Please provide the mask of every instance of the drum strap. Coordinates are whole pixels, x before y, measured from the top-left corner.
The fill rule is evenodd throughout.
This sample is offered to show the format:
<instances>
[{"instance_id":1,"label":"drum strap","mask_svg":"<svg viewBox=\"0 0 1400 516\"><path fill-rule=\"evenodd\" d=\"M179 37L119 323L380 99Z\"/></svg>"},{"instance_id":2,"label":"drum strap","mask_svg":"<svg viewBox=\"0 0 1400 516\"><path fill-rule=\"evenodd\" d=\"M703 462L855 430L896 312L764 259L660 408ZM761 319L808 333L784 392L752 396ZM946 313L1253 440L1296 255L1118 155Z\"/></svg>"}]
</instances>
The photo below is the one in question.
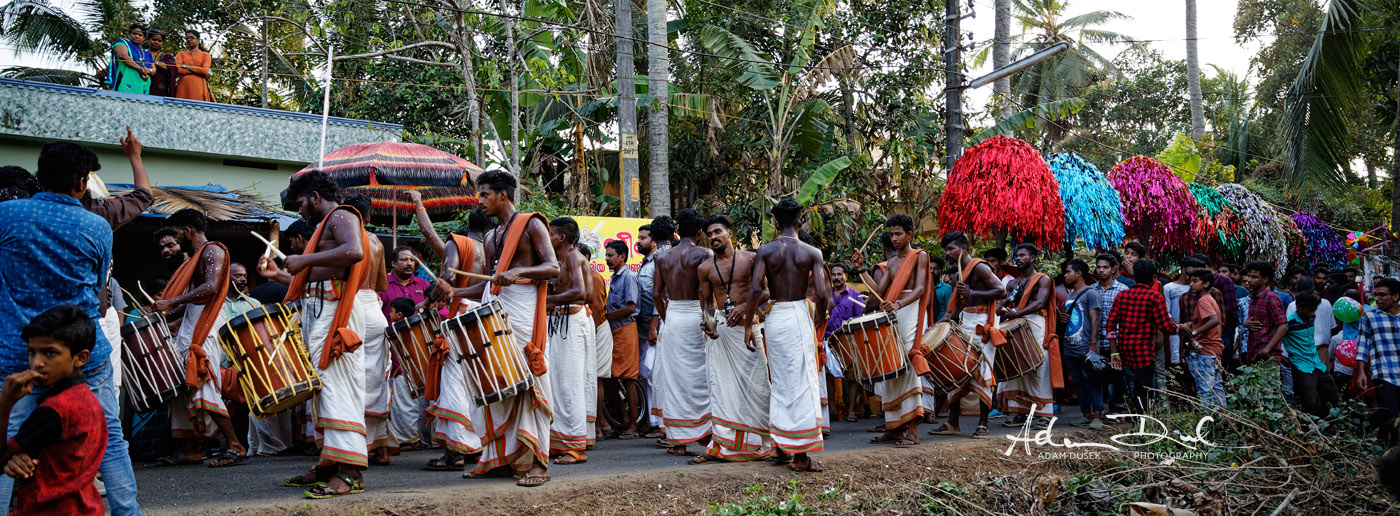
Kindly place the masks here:
<instances>
[{"instance_id":1,"label":"drum strap","mask_svg":"<svg viewBox=\"0 0 1400 516\"><path fill-rule=\"evenodd\" d=\"M887 289L883 298L890 301L897 300L904 290L912 290L917 284L917 278L913 277L917 271L918 264L925 251L920 249L910 253L905 257ZM918 300L919 306L919 312L914 339L916 343L921 341L927 309L928 296L931 286L926 283L924 295Z\"/></svg>"},{"instance_id":2,"label":"drum strap","mask_svg":"<svg viewBox=\"0 0 1400 516\"><path fill-rule=\"evenodd\" d=\"M349 318L354 308L355 296L348 292L339 301L321 355L317 369L327 369L333 360L343 354L353 352L363 343L361 337L348 327ZM364 257L351 268L345 284L349 286L362 285L368 272L370 246L368 242L369 235L363 229L363 222L358 211L347 205L339 205L334 210L346 210L353 214L361 221L362 245ZM283 303L290 303L300 298L305 293L311 269L310 267L295 275ZM314 251L328 223L324 220L316 229L305 248Z\"/></svg>"},{"instance_id":3,"label":"drum strap","mask_svg":"<svg viewBox=\"0 0 1400 516\"><path fill-rule=\"evenodd\" d=\"M545 306L546 282L536 282L537 300L533 323L532 339L524 349L531 372L536 376L543 376L548 371L545 353L547 339ZM517 219L513 217L506 231L505 240L498 259L495 273L500 274L508 270L530 220L539 220L547 226L548 222L540 213L527 213L524 218ZM491 290L493 295L499 295L503 285L492 284Z\"/></svg>"},{"instance_id":4,"label":"drum strap","mask_svg":"<svg viewBox=\"0 0 1400 516\"><path fill-rule=\"evenodd\" d=\"M1064 388L1062 368L1059 350L1059 337L1057 333L1058 317L1058 306L1054 301L1053 292L1050 299L1042 313L1044 320L1044 339L1042 343L1043 348L1047 350L1047 358L1050 364L1052 388ZM1017 308L1018 311L1023 310L1037 287L1041 278L1046 276L1042 273L1035 273L1027 282L1026 291L1022 296Z\"/></svg>"},{"instance_id":5,"label":"drum strap","mask_svg":"<svg viewBox=\"0 0 1400 516\"><path fill-rule=\"evenodd\" d=\"M430 401L437 401L441 391L441 371L443 366L450 359L450 349L445 337L440 334L428 343L429 363L428 371L425 371L425 379L424 398Z\"/></svg>"},{"instance_id":6,"label":"drum strap","mask_svg":"<svg viewBox=\"0 0 1400 516\"><path fill-rule=\"evenodd\" d=\"M458 269L469 272L473 271L475 256L475 241L465 236L457 234L452 234L451 239L457 250L458 256ZM460 298L453 298L449 305L448 316L451 317L456 315L463 302ZM455 275L453 283L454 288L465 288L470 278L465 275Z\"/></svg>"},{"instance_id":7,"label":"drum strap","mask_svg":"<svg viewBox=\"0 0 1400 516\"><path fill-rule=\"evenodd\" d=\"M195 325L185 370L185 384L192 388L196 388L204 381L212 377L212 367L202 346L222 311L229 287L230 259L228 249L220 242L208 241L179 267L158 298L163 300L173 298L186 290L205 251L211 244L223 250L223 265L216 284L214 296L203 302L195 303L205 306Z\"/></svg>"}]
</instances>

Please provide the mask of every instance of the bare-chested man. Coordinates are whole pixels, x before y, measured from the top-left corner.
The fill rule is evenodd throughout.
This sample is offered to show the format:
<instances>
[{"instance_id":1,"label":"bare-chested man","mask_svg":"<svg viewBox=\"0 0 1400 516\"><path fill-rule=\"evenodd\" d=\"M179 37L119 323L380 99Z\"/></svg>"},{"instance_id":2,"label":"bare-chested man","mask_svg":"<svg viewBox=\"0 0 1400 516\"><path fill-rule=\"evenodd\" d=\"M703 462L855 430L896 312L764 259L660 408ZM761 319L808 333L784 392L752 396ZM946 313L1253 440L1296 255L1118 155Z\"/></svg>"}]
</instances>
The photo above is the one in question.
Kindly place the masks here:
<instances>
[{"instance_id":1,"label":"bare-chested man","mask_svg":"<svg viewBox=\"0 0 1400 516\"><path fill-rule=\"evenodd\" d=\"M654 297L662 322L659 337L655 370L656 396L652 410L660 416L666 429L665 441L672 446L667 452L679 456L687 455L686 445L708 439L712 430L709 384L706 368L705 344L707 339L701 327L703 316L700 299L700 265L712 255L709 249L696 243L697 239L703 238L704 220L696 210L687 209L679 212L676 219L680 244L656 258L657 268Z\"/></svg>"},{"instance_id":2,"label":"bare-chested man","mask_svg":"<svg viewBox=\"0 0 1400 516\"><path fill-rule=\"evenodd\" d=\"M489 430L482 435L483 452L474 470L463 477L524 475L516 484L527 488L542 485L547 481L550 417L547 411L551 381L545 347L547 337L545 305L538 300L549 280L559 275L560 267L551 243L546 220L537 213L519 214L512 202L518 183L515 177L504 171L488 171L477 178L480 203L487 215L495 218L501 224L486 235L486 257L491 266L493 281L456 289L444 280L438 282L438 293L488 302L499 299L508 315L515 343L523 348L535 380L532 389L481 408Z\"/></svg>"},{"instance_id":3,"label":"bare-chested man","mask_svg":"<svg viewBox=\"0 0 1400 516\"><path fill-rule=\"evenodd\" d=\"M171 400L171 426L174 437L181 440L182 446L175 456L161 460L165 465L198 464L205 440L221 432L231 448L209 461L210 467L224 467L244 463L248 451L240 442L220 392L220 367L224 354L216 339L216 330L226 323L222 308L227 296L230 270L228 250L220 243L209 241L206 236L207 218L194 209L183 209L167 218L167 227L171 229L178 244L192 251L193 255L180 266L151 308L162 313L183 306L183 321L176 336L176 348L189 390Z\"/></svg>"},{"instance_id":4,"label":"bare-chested man","mask_svg":"<svg viewBox=\"0 0 1400 516\"><path fill-rule=\"evenodd\" d=\"M587 462L588 407L596 404L596 358L593 348L596 329L586 308L593 296L592 271L588 261L577 250L579 231L578 223L570 217L560 217L551 221L549 227L551 242L559 263L559 275L550 281L553 293L546 297L546 305L549 312L547 349L550 367L550 407L553 413L550 434L550 452L555 464L567 465Z\"/></svg>"},{"instance_id":5,"label":"bare-chested man","mask_svg":"<svg viewBox=\"0 0 1400 516\"><path fill-rule=\"evenodd\" d=\"M831 294L821 251L798 240L797 229L804 207L790 198L777 204L771 210L779 237L759 247L748 298L755 302L763 297L765 283L774 303L763 330L768 356L771 386L769 430L778 450L792 457L791 469L795 471L822 471L821 464L809 457L809 453L823 450L819 373L816 361L816 328L824 326L830 310ZM751 349L757 349L758 332L752 325L757 307L747 311L746 341ZM806 297L809 282L816 282L815 307L809 308Z\"/></svg>"},{"instance_id":6,"label":"bare-chested man","mask_svg":"<svg viewBox=\"0 0 1400 516\"><path fill-rule=\"evenodd\" d=\"M968 240L962 232L950 232L941 239L941 244L947 257L958 264L962 275L955 286L952 309L945 315L943 320L958 321L962 330L971 335L978 335L976 330L979 325L988 324L996 301L1005 297L1005 291L1003 285L986 262L971 257ZM948 422L928 432L935 435L960 435L958 401L970 392L975 392L980 402L980 413L977 427L972 438L989 438L987 427L996 380L993 376L991 366L995 358L996 347L985 338L975 337L979 341L983 353L977 376L948 397L950 414Z\"/></svg>"},{"instance_id":7,"label":"bare-chested man","mask_svg":"<svg viewBox=\"0 0 1400 516\"><path fill-rule=\"evenodd\" d=\"M1057 319L1052 301L1056 298L1052 278L1035 270L1040 249L1029 243L1023 243L1015 247L1009 266L1018 270L1021 274L1007 285L1008 295L999 305L998 314L1003 322L1019 319L1023 319L1030 324L1034 341L1046 351L1047 358L1036 368L1016 378L1001 382L998 389L1004 405L1003 412L1023 419L1019 422L1024 425L1024 418L1033 418L1032 430L1046 430L1053 415L1053 391L1051 374L1052 364L1058 361L1058 347L1052 350L1046 350L1047 335L1055 335ZM1008 423L1014 422L1013 418L1008 418Z\"/></svg>"},{"instance_id":8,"label":"bare-chested man","mask_svg":"<svg viewBox=\"0 0 1400 516\"><path fill-rule=\"evenodd\" d=\"M929 288L928 279L929 256L926 252L912 247L914 221L909 215L897 214L887 219L885 225L895 252L888 260L878 284L873 287L883 301L880 307L884 312L895 314L900 333L904 340L901 352L907 355L914 345L920 341L926 321ZM911 446L918 443L917 427L924 417L922 403L923 386L920 378L910 370L903 374L875 383L875 394L880 397L886 422L873 430L884 434L871 440L872 443L892 442L899 446Z\"/></svg>"},{"instance_id":9,"label":"bare-chested man","mask_svg":"<svg viewBox=\"0 0 1400 516\"><path fill-rule=\"evenodd\" d=\"M390 363L390 353L385 335L388 328L388 320L378 315L382 312L379 293L387 290L388 285L384 246L377 237L366 232L364 236L367 244L367 273L356 296L356 303L365 312L366 330L362 336L365 371L365 420L370 464L376 465L390 465L390 456L398 453L397 440L391 440L389 433L390 385L387 380ZM345 197L344 204L350 206L367 218L371 207L371 198L360 194Z\"/></svg>"},{"instance_id":10,"label":"bare-chested man","mask_svg":"<svg viewBox=\"0 0 1400 516\"><path fill-rule=\"evenodd\" d=\"M318 226L307 244L307 254L289 256L285 261L286 272L265 256L258 265L262 276L291 284L285 302L301 300L303 340L322 381L322 391L313 399L312 410L316 417L315 428L322 446L317 466L306 474L284 480L285 485L311 488L306 491L308 497L325 498L361 492L364 488L361 471L368 468L367 443L364 422L364 354L360 346L366 330L366 308L345 292L356 292L368 268L366 239L361 218L353 208L340 205L342 190L324 173L316 171L294 176L287 190L287 200L297 205L302 218Z\"/></svg>"},{"instance_id":11,"label":"bare-chested man","mask_svg":"<svg viewBox=\"0 0 1400 516\"><path fill-rule=\"evenodd\" d=\"M691 459L692 463L703 463L713 458L728 461L762 460L771 454L772 441L768 431L769 390L767 352L762 349L748 349L745 340L746 314L750 307L749 289L756 257L755 252L735 250L732 241L733 222L725 215L714 215L706 221L705 232L714 255L700 266L701 305L705 313L715 313L714 326L704 328L709 339L706 352L713 421L713 438L704 455Z\"/></svg>"}]
</instances>

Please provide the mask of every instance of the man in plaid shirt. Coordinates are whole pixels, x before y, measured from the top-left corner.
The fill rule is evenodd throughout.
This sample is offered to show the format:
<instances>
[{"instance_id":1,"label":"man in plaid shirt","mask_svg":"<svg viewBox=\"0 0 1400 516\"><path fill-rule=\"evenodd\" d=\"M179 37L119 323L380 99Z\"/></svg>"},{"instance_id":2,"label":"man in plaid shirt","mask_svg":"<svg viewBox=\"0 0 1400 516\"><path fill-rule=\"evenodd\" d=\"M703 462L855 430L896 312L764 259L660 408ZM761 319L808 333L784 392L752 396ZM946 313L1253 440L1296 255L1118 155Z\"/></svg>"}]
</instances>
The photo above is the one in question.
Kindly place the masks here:
<instances>
[{"instance_id":1,"label":"man in plaid shirt","mask_svg":"<svg viewBox=\"0 0 1400 516\"><path fill-rule=\"evenodd\" d=\"M1247 364L1252 364L1269 356L1282 356L1281 342L1288 332L1285 306L1270 286L1274 275L1274 266L1268 262L1256 261L1246 265L1244 269L1244 283L1251 291L1248 319L1241 324L1249 331L1247 342L1247 354L1243 361Z\"/></svg>"},{"instance_id":2,"label":"man in plaid shirt","mask_svg":"<svg viewBox=\"0 0 1400 516\"><path fill-rule=\"evenodd\" d=\"M1396 441L1396 428L1391 421L1400 411L1400 366L1400 303L1400 280L1386 277L1378 279L1373 289L1373 294L1378 310L1366 311L1359 323L1355 373L1356 386L1363 391L1374 385L1377 407L1368 417L1373 427L1378 429L1383 443L1389 445Z\"/></svg>"},{"instance_id":3,"label":"man in plaid shirt","mask_svg":"<svg viewBox=\"0 0 1400 516\"><path fill-rule=\"evenodd\" d=\"M1178 331L1176 323L1170 317L1162 293L1152 287L1157 273L1157 266L1152 260L1143 258L1135 262L1133 271L1136 284L1125 292L1118 294L1107 322L1109 335L1111 364L1116 369L1123 369L1132 393L1132 409L1138 413L1144 413L1149 389L1155 389L1155 332L1174 334Z\"/></svg>"}]
</instances>

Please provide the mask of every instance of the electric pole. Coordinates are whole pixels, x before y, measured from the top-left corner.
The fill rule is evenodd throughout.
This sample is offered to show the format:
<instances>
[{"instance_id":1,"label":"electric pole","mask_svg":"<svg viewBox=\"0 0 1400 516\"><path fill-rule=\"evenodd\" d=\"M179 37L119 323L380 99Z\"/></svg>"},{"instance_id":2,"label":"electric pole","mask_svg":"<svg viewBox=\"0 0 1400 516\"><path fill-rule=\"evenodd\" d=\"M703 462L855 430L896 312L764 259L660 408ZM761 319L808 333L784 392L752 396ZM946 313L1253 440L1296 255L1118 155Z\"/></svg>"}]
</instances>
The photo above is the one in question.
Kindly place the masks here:
<instances>
[{"instance_id":1,"label":"electric pole","mask_svg":"<svg viewBox=\"0 0 1400 516\"><path fill-rule=\"evenodd\" d=\"M945 22L943 44L945 76L946 83L945 90L945 135L946 141L945 166L950 170L963 150L963 129L961 97L964 86L961 68L960 27L961 14L960 7L960 0L945 0Z\"/></svg>"},{"instance_id":2,"label":"electric pole","mask_svg":"<svg viewBox=\"0 0 1400 516\"><path fill-rule=\"evenodd\" d=\"M640 190L638 168L638 151L635 86L633 52L633 27L631 9L631 0L615 0L616 52L616 72L618 88L618 111L620 146L620 156L619 163L621 174L620 194L624 217L635 218L640 216Z\"/></svg>"}]
</instances>

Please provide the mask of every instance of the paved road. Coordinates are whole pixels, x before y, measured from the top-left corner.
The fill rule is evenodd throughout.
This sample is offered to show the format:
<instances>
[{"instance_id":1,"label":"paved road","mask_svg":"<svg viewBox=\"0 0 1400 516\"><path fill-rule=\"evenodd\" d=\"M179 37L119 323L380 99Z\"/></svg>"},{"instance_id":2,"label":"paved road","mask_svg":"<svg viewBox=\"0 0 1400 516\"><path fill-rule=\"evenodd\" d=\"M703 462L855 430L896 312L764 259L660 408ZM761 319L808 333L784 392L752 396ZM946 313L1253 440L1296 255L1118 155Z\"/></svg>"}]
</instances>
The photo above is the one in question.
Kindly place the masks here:
<instances>
[{"instance_id":1,"label":"paved road","mask_svg":"<svg viewBox=\"0 0 1400 516\"><path fill-rule=\"evenodd\" d=\"M201 466L166 467L138 464L136 470L142 507L149 513L168 514L248 509L272 506L298 506L305 500L301 489L280 486L281 479L306 471L315 460L310 457L252 458L247 465L222 469L213 469ZM616 475L685 467L686 459L669 455L652 440L639 439L630 441L611 440L600 442L590 454L589 463L572 466L551 467L552 483L579 483ZM406 453L393 458L393 465L373 468L364 473L369 491L351 498L359 499L379 494L399 497L441 489L466 489L477 485L511 486L514 481L505 479L466 480L458 472L431 472L418 469L427 461L440 455L441 449ZM890 447L866 443L874 435L864 431L879 422L872 418L855 423L837 422L826 444L826 453ZM932 446L967 441L967 437L923 435L923 444L910 449L910 454ZM992 421L994 438L986 442L1004 447L1002 436L1015 430L1001 427L999 418ZM969 426L974 422L964 417L964 424Z\"/></svg>"}]
</instances>

